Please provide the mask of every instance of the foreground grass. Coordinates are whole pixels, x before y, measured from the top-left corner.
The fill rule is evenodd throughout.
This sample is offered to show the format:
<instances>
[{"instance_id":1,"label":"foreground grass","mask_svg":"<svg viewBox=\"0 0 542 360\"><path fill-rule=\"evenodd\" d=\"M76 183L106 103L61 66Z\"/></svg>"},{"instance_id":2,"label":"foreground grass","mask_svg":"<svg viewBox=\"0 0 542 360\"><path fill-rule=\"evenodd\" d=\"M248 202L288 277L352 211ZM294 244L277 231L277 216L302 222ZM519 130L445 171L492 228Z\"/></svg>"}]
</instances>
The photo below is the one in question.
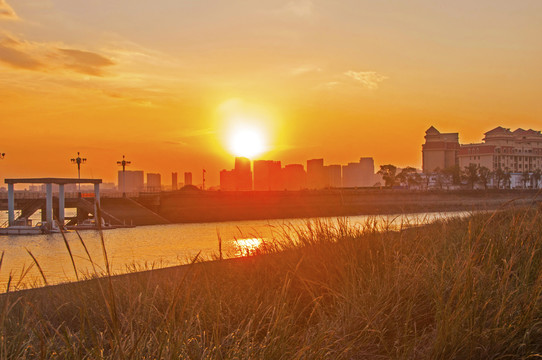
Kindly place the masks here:
<instances>
[{"instance_id":1,"label":"foreground grass","mask_svg":"<svg viewBox=\"0 0 542 360\"><path fill-rule=\"evenodd\" d=\"M175 358L212 359L280 359L313 358L345 359L412 358L418 359L513 358L539 357L542 351L542 213L539 208L474 215L467 219L456 219L401 231L386 231L370 224L356 229L343 222L335 226L323 223L311 223L304 229L296 229L296 242L286 228L280 241L264 245L260 255L240 259L194 264L189 266L8 294L0 297L0 358L147 359Z\"/></svg>"}]
</instances>

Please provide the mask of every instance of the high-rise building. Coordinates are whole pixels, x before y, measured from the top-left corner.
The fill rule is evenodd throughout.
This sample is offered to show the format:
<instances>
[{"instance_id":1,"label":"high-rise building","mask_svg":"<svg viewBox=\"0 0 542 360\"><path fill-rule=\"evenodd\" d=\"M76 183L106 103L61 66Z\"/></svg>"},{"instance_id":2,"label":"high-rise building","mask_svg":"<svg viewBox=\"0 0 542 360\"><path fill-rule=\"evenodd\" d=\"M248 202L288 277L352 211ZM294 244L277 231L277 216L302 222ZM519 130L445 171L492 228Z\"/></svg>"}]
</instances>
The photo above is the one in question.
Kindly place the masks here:
<instances>
[{"instance_id":1,"label":"high-rise building","mask_svg":"<svg viewBox=\"0 0 542 360\"><path fill-rule=\"evenodd\" d=\"M252 179L251 162L248 158L242 157L236 157L235 160L235 169L234 167L236 182L236 190L252 190Z\"/></svg>"},{"instance_id":2,"label":"high-rise building","mask_svg":"<svg viewBox=\"0 0 542 360\"><path fill-rule=\"evenodd\" d=\"M253 166L254 174L254 190L262 191L271 190L282 190L284 189L282 176L281 161L265 160L258 160L254 162Z\"/></svg>"},{"instance_id":3,"label":"high-rise building","mask_svg":"<svg viewBox=\"0 0 542 360\"><path fill-rule=\"evenodd\" d=\"M283 179L284 189L289 190L301 190L307 188L306 181L306 173L302 164L290 164L286 165L282 171L283 176L282 177Z\"/></svg>"},{"instance_id":4,"label":"high-rise building","mask_svg":"<svg viewBox=\"0 0 542 360\"><path fill-rule=\"evenodd\" d=\"M375 182L374 166L374 162L373 158L369 157L361 157L359 163L350 163L342 168L343 172L343 187L364 187L373 186Z\"/></svg>"},{"instance_id":5,"label":"high-rise building","mask_svg":"<svg viewBox=\"0 0 542 360\"><path fill-rule=\"evenodd\" d=\"M229 171L224 169L220 173L220 189L223 191L235 191L236 189L236 182L235 173L234 169Z\"/></svg>"},{"instance_id":6,"label":"high-rise building","mask_svg":"<svg viewBox=\"0 0 542 360\"><path fill-rule=\"evenodd\" d=\"M325 182L324 187L338 188L342 186L342 178L341 165L329 165L324 167L326 178Z\"/></svg>"},{"instance_id":7,"label":"high-rise building","mask_svg":"<svg viewBox=\"0 0 542 360\"><path fill-rule=\"evenodd\" d=\"M342 183L342 187L362 187L362 167L360 163L348 163L347 165L343 166L342 171L343 176Z\"/></svg>"},{"instance_id":8,"label":"high-rise building","mask_svg":"<svg viewBox=\"0 0 542 360\"><path fill-rule=\"evenodd\" d=\"M248 158L240 157L235 157L235 167L232 171L222 170L220 173L220 186L221 190L231 191L232 190L241 191L252 190L252 179L251 162Z\"/></svg>"},{"instance_id":9,"label":"high-rise building","mask_svg":"<svg viewBox=\"0 0 542 360\"><path fill-rule=\"evenodd\" d=\"M422 145L422 154L423 172L427 174L435 172L436 169L444 169L452 167L458 164L458 156L460 147L459 142L459 137L458 133L440 133L435 127L431 126L426 132L425 139L425 144Z\"/></svg>"},{"instance_id":10,"label":"high-rise building","mask_svg":"<svg viewBox=\"0 0 542 360\"><path fill-rule=\"evenodd\" d=\"M184 175L184 185L186 186L188 185L192 185L192 173L190 172L185 172Z\"/></svg>"},{"instance_id":11,"label":"high-rise building","mask_svg":"<svg viewBox=\"0 0 542 360\"><path fill-rule=\"evenodd\" d=\"M139 170L128 170L124 171L124 173L121 169L118 173L118 185L119 191L133 192L140 191L144 190L144 172Z\"/></svg>"},{"instance_id":12,"label":"high-rise building","mask_svg":"<svg viewBox=\"0 0 542 360\"><path fill-rule=\"evenodd\" d=\"M161 175L158 173L147 173L147 191L152 192L160 192L161 190Z\"/></svg>"},{"instance_id":13,"label":"high-rise building","mask_svg":"<svg viewBox=\"0 0 542 360\"><path fill-rule=\"evenodd\" d=\"M324 159L312 159L307 161L307 187L310 189L320 189L326 187L326 173L324 167Z\"/></svg>"},{"instance_id":14,"label":"high-rise building","mask_svg":"<svg viewBox=\"0 0 542 360\"><path fill-rule=\"evenodd\" d=\"M171 190L176 191L178 187L178 173L176 172L172 172L172 183Z\"/></svg>"}]
</instances>

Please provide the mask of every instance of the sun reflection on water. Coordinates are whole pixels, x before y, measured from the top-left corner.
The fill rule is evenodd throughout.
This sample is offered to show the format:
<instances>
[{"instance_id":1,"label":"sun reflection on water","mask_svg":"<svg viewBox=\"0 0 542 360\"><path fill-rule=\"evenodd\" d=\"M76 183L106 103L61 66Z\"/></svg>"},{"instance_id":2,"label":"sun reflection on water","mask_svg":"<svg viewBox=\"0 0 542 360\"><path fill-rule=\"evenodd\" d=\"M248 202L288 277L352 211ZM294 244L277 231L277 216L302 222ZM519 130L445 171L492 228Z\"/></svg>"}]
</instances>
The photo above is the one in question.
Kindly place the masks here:
<instances>
[{"instance_id":1,"label":"sun reflection on water","mask_svg":"<svg viewBox=\"0 0 542 360\"><path fill-rule=\"evenodd\" d=\"M235 251L236 249L235 255L236 257L249 256L254 255L259 249L263 242L262 238L247 238L243 239L235 239Z\"/></svg>"}]
</instances>

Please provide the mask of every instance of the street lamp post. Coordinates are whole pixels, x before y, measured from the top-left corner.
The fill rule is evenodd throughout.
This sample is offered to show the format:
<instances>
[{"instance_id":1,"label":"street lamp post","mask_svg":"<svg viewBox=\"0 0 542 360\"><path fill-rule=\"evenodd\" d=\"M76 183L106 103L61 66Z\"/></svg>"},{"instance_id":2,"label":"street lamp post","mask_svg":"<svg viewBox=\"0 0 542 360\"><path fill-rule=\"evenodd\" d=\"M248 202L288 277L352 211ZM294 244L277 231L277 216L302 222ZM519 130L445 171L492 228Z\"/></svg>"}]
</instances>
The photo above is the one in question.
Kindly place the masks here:
<instances>
[{"instance_id":1,"label":"street lamp post","mask_svg":"<svg viewBox=\"0 0 542 360\"><path fill-rule=\"evenodd\" d=\"M131 164L131 161L126 161L125 159L125 155L123 155L122 161L117 161L117 165L120 166L122 166L123 176L123 197L126 197L125 188L125 167Z\"/></svg>"},{"instance_id":2,"label":"street lamp post","mask_svg":"<svg viewBox=\"0 0 542 360\"><path fill-rule=\"evenodd\" d=\"M87 159L85 158L81 158L80 156L80 152L77 152L77 158L72 158L71 161L72 163L77 165L78 173L78 178L80 181L80 174L81 164L86 162ZM81 195L81 185L79 182L79 198Z\"/></svg>"},{"instance_id":3,"label":"street lamp post","mask_svg":"<svg viewBox=\"0 0 542 360\"><path fill-rule=\"evenodd\" d=\"M206 171L204 168L202 171L202 190L205 190L205 175Z\"/></svg>"}]
</instances>

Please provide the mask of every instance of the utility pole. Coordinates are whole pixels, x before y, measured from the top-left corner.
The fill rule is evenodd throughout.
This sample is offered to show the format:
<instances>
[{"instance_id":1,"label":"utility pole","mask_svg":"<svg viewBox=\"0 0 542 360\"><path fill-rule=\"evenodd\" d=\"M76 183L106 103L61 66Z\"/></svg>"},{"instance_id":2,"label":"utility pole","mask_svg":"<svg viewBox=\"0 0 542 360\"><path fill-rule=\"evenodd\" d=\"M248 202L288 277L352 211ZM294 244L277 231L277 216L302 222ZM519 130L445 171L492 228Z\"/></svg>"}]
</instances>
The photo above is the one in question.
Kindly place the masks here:
<instances>
[{"instance_id":1,"label":"utility pole","mask_svg":"<svg viewBox=\"0 0 542 360\"><path fill-rule=\"evenodd\" d=\"M206 171L207 170L203 169L202 174L202 190L205 190L205 175Z\"/></svg>"},{"instance_id":2,"label":"utility pole","mask_svg":"<svg viewBox=\"0 0 542 360\"><path fill-rule=\"evenodd\" d=\"M123 176L123 197L126 197L125 188L126 188L125 183L125 167L131 164L131 161L126 161L125 159L125 155L123 155L122 160L123 161L117 161L117 165L120 166L122 166Z\"/></svg>"},{"instance_id":3,"label":"utility pole","mask_svg":"<svg viewBox=\"0 0 542 360\"><path fill-rule=\"evenodd\" d=\"M80 152L77 152L77 158L73 158L72 157L71 162L77 165L78 173L78 178L80 181L80 176L81 164L86 162L87 159L85 158L81 158L80 156ZM79 197L81 197L81 185L79 181Z\"/></svg>"}]
</instances>

